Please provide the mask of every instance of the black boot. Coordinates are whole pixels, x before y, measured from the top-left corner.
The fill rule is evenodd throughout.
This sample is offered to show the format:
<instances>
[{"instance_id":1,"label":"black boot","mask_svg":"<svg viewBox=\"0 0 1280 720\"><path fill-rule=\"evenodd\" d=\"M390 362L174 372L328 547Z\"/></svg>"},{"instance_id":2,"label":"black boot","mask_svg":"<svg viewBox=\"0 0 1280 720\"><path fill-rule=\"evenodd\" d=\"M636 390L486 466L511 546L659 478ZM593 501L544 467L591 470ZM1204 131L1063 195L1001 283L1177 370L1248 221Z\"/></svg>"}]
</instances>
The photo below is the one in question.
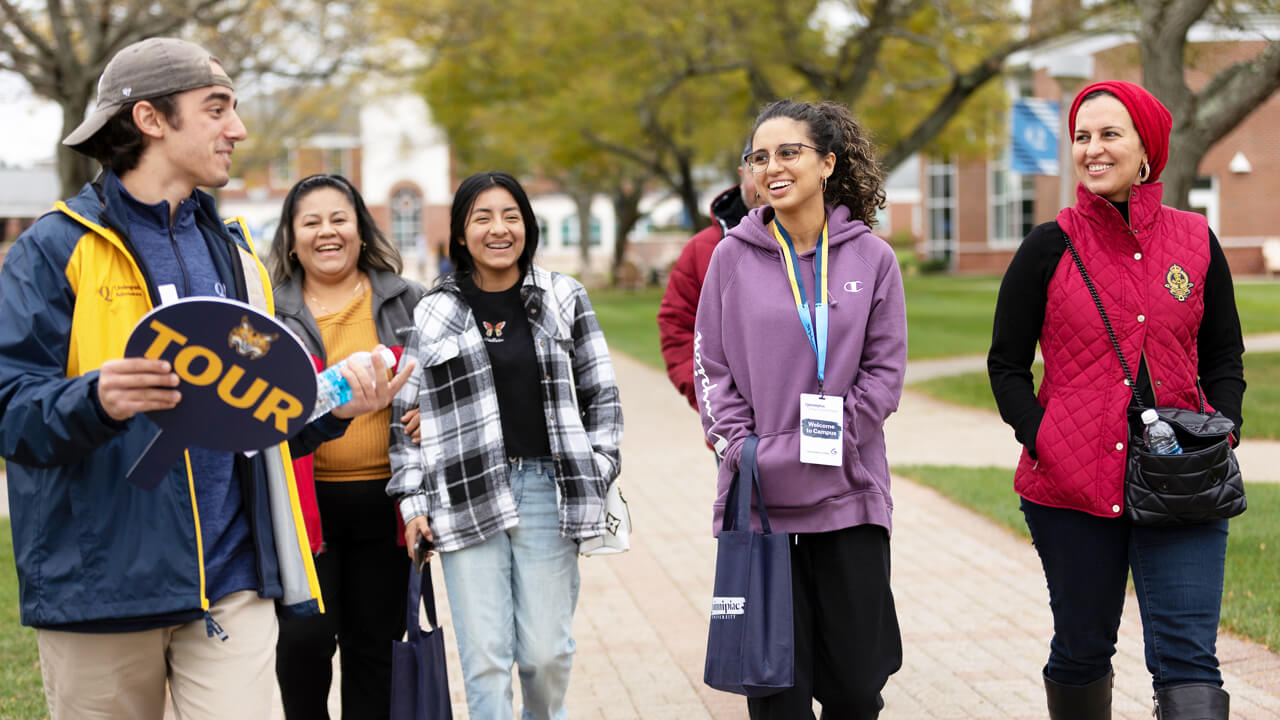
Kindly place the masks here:
<instances>
[{"instance_id":1,"label":"black boot","mask_svg":"<svg viewBox=\"0 0 1280 720\"><path fill-rule=\"evenodd\" d=\"M1205 683L1197 683L1176 686L1157 690L1155 696L1155 714L1158 720L1229 720L1229 694L1217 686Z\"/></svg>"},{"instance_id":2,"label":"black boot","mask_svg":"<svg viewBox=\"0 0 1280 720\"><path fill-rule=\"evenodd\" d=\"M1045 675L1044 682L1050 718L1052 720L1107 720L1111 719L1113 673L1109 673L1103 677L1089 684L1077 686L1057 683Z\"/></svg>"}]
</instances>

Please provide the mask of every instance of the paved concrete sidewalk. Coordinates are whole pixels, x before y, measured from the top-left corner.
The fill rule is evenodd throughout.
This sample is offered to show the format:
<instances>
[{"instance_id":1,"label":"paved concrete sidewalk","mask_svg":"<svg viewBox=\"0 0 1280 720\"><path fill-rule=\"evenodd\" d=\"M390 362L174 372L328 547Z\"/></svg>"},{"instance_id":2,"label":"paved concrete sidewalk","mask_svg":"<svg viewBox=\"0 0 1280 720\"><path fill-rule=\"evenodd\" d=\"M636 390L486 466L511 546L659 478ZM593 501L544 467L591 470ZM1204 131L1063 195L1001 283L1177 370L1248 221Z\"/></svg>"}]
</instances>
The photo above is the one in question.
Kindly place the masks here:
<instances>
[{"instance_id":1,"label":"paved concrete sidewalk","mask_svg":"<svg viewBox=\"0 0 1280 720\"><path fill-rule=\"evenodd\" d=\"M1016 467L1021 447L1014 438L1013 431L996 413L954 405L911 390L909 384L956 374L986 371L986 358L983 354L911 362L906 373L907 388L898 413L891 417L887 426L887 444L892 464L947 464L969 466ZM1246 483L1263 482L1280 483L1280 442L1250 438L1247 417L1242 440L1236 451ZM1280 333L1245 336L1246 352L1267 352L1280 350ZM915 442L916 437L930 437L930 443Z\"/></svg>"}]
</instances>

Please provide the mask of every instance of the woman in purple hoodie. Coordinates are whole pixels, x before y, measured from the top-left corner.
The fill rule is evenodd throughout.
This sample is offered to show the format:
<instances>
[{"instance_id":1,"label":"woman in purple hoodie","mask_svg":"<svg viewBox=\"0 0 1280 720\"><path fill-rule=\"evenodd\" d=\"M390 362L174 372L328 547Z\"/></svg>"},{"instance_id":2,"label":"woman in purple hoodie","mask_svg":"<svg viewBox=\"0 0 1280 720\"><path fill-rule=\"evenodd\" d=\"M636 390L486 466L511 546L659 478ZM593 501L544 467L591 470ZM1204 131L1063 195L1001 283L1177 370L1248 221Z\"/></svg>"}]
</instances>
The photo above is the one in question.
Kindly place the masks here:
<instances>
[{"instance_id":1,"label":"woman in purple hoodie","mask_svg":"<svg viewBox=\"0 0 1280 720\"><path fill-rule=\"evenodd\" d=\"M779 694L747 700L751 719L812 717L812 699L820 701L824 718L876 718L884 704L879 691L901 664L901 639L889 582L892 499L882 423L898 406L906 362L906 315L901 275L892 248L869 229L884 201L883 176L870 139L844 106L828 102L816 105L783 100L767 106L756 120L750 151L743 158L753 172L762 203L731 231L712 256L696 318L694 346L695 383L706 436L722 459L713 527L719 529L727 493L746 436L757 434L760 481L773 529L791 533L795 650L795 685Z\"/></svg>"}]
</instances>

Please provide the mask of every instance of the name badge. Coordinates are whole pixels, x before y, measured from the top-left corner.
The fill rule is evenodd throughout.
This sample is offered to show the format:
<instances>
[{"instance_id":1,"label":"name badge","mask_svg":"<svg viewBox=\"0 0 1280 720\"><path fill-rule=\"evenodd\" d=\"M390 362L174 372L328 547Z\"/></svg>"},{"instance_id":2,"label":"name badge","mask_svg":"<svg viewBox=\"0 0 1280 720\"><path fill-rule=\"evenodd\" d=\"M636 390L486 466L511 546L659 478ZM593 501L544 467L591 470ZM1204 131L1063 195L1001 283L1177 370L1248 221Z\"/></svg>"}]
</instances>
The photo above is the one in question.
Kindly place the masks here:
<instances>
[{"instance_id":1,"label":"name badge","mask_svg":"<svg viewBox=\"0 0 1280 720\"><path fill-rule=\"evenodd\" d=\"M801 426L800 449L800 461L806 463L840 467L842 463L843 431L843 398L835 396L820 396L816 394L802 393L800 397L800 420Z\"/></svg>"}]
</instances>

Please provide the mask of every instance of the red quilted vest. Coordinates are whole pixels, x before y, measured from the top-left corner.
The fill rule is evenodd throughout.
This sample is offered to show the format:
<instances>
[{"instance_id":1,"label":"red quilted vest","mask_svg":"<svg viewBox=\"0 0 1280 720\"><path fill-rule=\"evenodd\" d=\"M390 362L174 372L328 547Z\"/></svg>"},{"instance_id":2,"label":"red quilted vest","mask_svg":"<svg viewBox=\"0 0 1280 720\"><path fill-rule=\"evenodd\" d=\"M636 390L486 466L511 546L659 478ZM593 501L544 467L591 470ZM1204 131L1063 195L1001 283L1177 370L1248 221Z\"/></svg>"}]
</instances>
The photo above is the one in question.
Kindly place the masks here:
<instances>
[{"instance_id":1,"label":"red quilted vest","mask_svg":"<svg viewBox=\"0 0 1280 720\"><path fill-rule=\"evenodd\" d=\"M1108 201L1078 185L1076 207L1062 209L1056 221L1072 240L1097 290L1134 378L1138 377L1139 363L1145 361L1158 405L1198 409L1197 378L1197 337L1203 312L1203 284L1210 260L1207 222L1204 216L1161 206L1162 184L1135 186L1129 204L1130 226ZM1037 397L1046 410L1036 438L1037 461L1024 449L1014 478L1018 494L1038 504L1084 511L1097 516L1114 517L1122 513L1124 473L1128 439L1126 412L1132 394L1096 307L1069 252L1064 253L1049 284L1040 344L1046 372Z\"/></svg>"}]
</instances>

